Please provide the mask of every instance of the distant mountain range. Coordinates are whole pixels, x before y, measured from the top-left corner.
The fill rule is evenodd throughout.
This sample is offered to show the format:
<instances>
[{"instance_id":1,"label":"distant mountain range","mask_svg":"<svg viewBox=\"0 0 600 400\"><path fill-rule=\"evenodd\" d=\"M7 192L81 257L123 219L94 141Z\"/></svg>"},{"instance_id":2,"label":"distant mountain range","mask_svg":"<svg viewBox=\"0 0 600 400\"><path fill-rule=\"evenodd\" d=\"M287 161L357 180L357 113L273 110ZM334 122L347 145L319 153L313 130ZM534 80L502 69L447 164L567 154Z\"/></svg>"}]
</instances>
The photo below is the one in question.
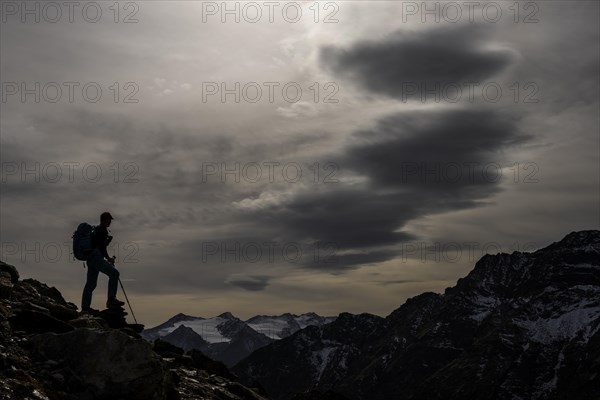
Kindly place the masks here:
<instances>
[{"instance_id":1,"label":"distant mountain range","mask_svg":"<svg viewBox=\"0 0 600 400\"><path fill-rule=\"evenodd\" d=\"M157 327L143 331L142 336L148 340L160 338L186 350L195 348L227 365L247 385L259 384L272 400L390 400L569 400L573 399L600 400L600 230L572 232L560 241L531 253L517 252L483 256L469 274L443 293L424 293L410 299L385 318L376 315L343 313L336 317L322 317L313 313L300 315L258 316L242 321L228 312L209 319L179 314Z\"/></svg>"},{"instance_id":2,"label":"distant mountain range","mask_svg":"<svg viewBox=\"0 0 600 400\"><path fill-rule=\"evenodd\" d=\"M274 400L305 399L299 393L320 391L340 394L352 400L525 400L600 399L600 230L573 232L560 241L532 253L513 252L482 256L471 272L442 294L424 293L409 300L385 318L367 314L355 315L344 313L331 323L307 327L255 351L235 366L232 371L248 383L257 381Z\"/></svg>"},{"instance_id":3,"label":"distant mountain range","mask_svg":"<svg viewBox=\"0 0 600 400\"><path fill-rule=\"evenodd\" d=\"M195 317L183 314L178 314L156 327L144 330L140 335L151 342L159 338L185 350L197 349L228 366L232 366L259 348L266 346L272 342L289 336L300 330L310 326L321 326L334 321L337 317L323 317L313 313L297 315L287 313L279 316L271 316L259 315L244 321L227 312L212 318Z\"/></svg>"}]
</instances>

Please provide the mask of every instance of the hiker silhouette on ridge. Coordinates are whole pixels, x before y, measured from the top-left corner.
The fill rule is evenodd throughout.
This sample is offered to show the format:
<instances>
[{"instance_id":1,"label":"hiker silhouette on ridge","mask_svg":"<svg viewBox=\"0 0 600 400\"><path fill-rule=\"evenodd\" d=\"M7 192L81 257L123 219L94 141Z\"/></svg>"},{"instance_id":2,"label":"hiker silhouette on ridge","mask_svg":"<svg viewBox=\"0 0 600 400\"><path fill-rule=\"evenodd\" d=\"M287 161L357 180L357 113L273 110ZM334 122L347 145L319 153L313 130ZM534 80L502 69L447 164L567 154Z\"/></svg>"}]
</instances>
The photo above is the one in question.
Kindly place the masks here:
<instances>
[{"instance_id":1,"label":"hiker silhouette on ridge","mask_svg":"<svg viewBox=\"0 0 600 400\"><path fill-rule=\"evenodd\" d=\"M109 235L108 228L114 218L109 212L103 212L100 216L100 224L94 228L92 239L92 251L86 262L87 266L87 278L82 297L82 312L95 313L99 311L91 308L92 296L93 292L96 287L99 274L101 272L107 275L109 279L108 284L108 296L106 308L119 307L125 304L116 298L120 273L114 265L116 257L110 257L107 251L107 247L112 240L112 236Z\"/></svg>"}]
</instances>

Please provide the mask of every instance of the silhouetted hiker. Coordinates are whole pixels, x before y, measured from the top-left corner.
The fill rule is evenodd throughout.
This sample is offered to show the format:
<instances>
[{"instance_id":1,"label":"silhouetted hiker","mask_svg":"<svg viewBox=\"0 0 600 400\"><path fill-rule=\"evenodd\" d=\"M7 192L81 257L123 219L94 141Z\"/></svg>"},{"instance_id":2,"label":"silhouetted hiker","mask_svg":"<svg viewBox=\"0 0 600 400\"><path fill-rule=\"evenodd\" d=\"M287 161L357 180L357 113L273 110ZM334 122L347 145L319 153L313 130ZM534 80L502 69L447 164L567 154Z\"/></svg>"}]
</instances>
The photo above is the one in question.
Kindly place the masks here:
<instances>
[{"instance_id":1,"label":"silhouetted hiker","mask_svg":"<svg viewBox=\"0 0 600 400\"><path fill-rule=\"evenodd\" d=\"M109 212L103 212L100 217L100 225L95 227L92 237L92 247L93 249L86 262L88 267L87 274L87 280L83 291L82 300L82 311L92 313L98 312L91 308L92 296L92 292L96 288L99 271L105 274L109 277L108 288L108 299L106 305L107 308L123 306L124 302L119 301L116 297L119 279L119 271L114 267L115 257L109 257L107 247L113 238L108 233L108 228L114 218Z\"/></svg>"}]
</instances>

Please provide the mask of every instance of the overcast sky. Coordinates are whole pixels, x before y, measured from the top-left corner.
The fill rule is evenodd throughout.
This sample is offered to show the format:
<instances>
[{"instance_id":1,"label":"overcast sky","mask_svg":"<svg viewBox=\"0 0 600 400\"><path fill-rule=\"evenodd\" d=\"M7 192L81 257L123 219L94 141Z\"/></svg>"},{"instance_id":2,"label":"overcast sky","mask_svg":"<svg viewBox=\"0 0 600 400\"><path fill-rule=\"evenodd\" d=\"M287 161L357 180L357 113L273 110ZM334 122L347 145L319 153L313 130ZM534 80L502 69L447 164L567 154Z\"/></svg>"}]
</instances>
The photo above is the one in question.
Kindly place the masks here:
<instances>
[{"instance_id":1,"label":"overcast sky","mask_svg":"<svg viewBox=\"0 0 600 400\"><path fill-rule=\"evenodd\" d=\"M92 2L3 2L1 12L1 259L18 267L22 277L32 277L55 287L79 306L86 270L69 255L71 235L79 222L98 223L100 212L109 211L116 217L111 228L115 243L110 248L139 321L151 327L180 312L207 317L229 311L243 319L258 314L368 312L385 316L410 297L426 291L441 292L469 272L484 253L536 250L574 231L600 227L599 54L599 4L593 1L484 2L470 7L463 2L428 2L429 14L420 2L227 2L182 1ZM102 307L106 294L106 277L101 276L92 306Z\"/></svg>"}]
</instances>

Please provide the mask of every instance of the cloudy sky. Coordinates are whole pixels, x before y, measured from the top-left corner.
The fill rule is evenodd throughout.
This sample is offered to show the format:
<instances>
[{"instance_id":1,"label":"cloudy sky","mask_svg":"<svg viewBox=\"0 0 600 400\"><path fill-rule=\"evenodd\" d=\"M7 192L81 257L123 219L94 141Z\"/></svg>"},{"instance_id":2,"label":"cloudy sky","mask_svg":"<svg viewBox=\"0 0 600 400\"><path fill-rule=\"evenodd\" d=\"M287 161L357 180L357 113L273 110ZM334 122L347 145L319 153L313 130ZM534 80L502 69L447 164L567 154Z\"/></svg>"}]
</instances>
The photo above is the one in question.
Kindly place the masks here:
<instances>
[{"instance_id":1,"label":"cloudy sky","mask_svg":"<svg viewBox=\"0 0 600 400\"><path fill-rule=\"evenodd\" d=\"M466 274L484 253L536 250L572 232L600 227L599 56L599 4L593 1L481 2L469 7L463 2L427 2L429 13L420 2L389 1L289 2L207 2L191 1L77 2L68 7L61 2L1 2L1 259L18 267L21 274L58 287L68 300L79 305L86 269L70 255L70 236L79 222L97 223L100 212L109 210L115 217L111 230L115 238L111 249L138 320L151 327L179 312L208 317L229 311L244 319L257 314L367 312L386 315L410 297L426 291L440 292ZM92 304L99 309L105 300L106 278L101 276Z\"/></svg>"}]
</instances>

